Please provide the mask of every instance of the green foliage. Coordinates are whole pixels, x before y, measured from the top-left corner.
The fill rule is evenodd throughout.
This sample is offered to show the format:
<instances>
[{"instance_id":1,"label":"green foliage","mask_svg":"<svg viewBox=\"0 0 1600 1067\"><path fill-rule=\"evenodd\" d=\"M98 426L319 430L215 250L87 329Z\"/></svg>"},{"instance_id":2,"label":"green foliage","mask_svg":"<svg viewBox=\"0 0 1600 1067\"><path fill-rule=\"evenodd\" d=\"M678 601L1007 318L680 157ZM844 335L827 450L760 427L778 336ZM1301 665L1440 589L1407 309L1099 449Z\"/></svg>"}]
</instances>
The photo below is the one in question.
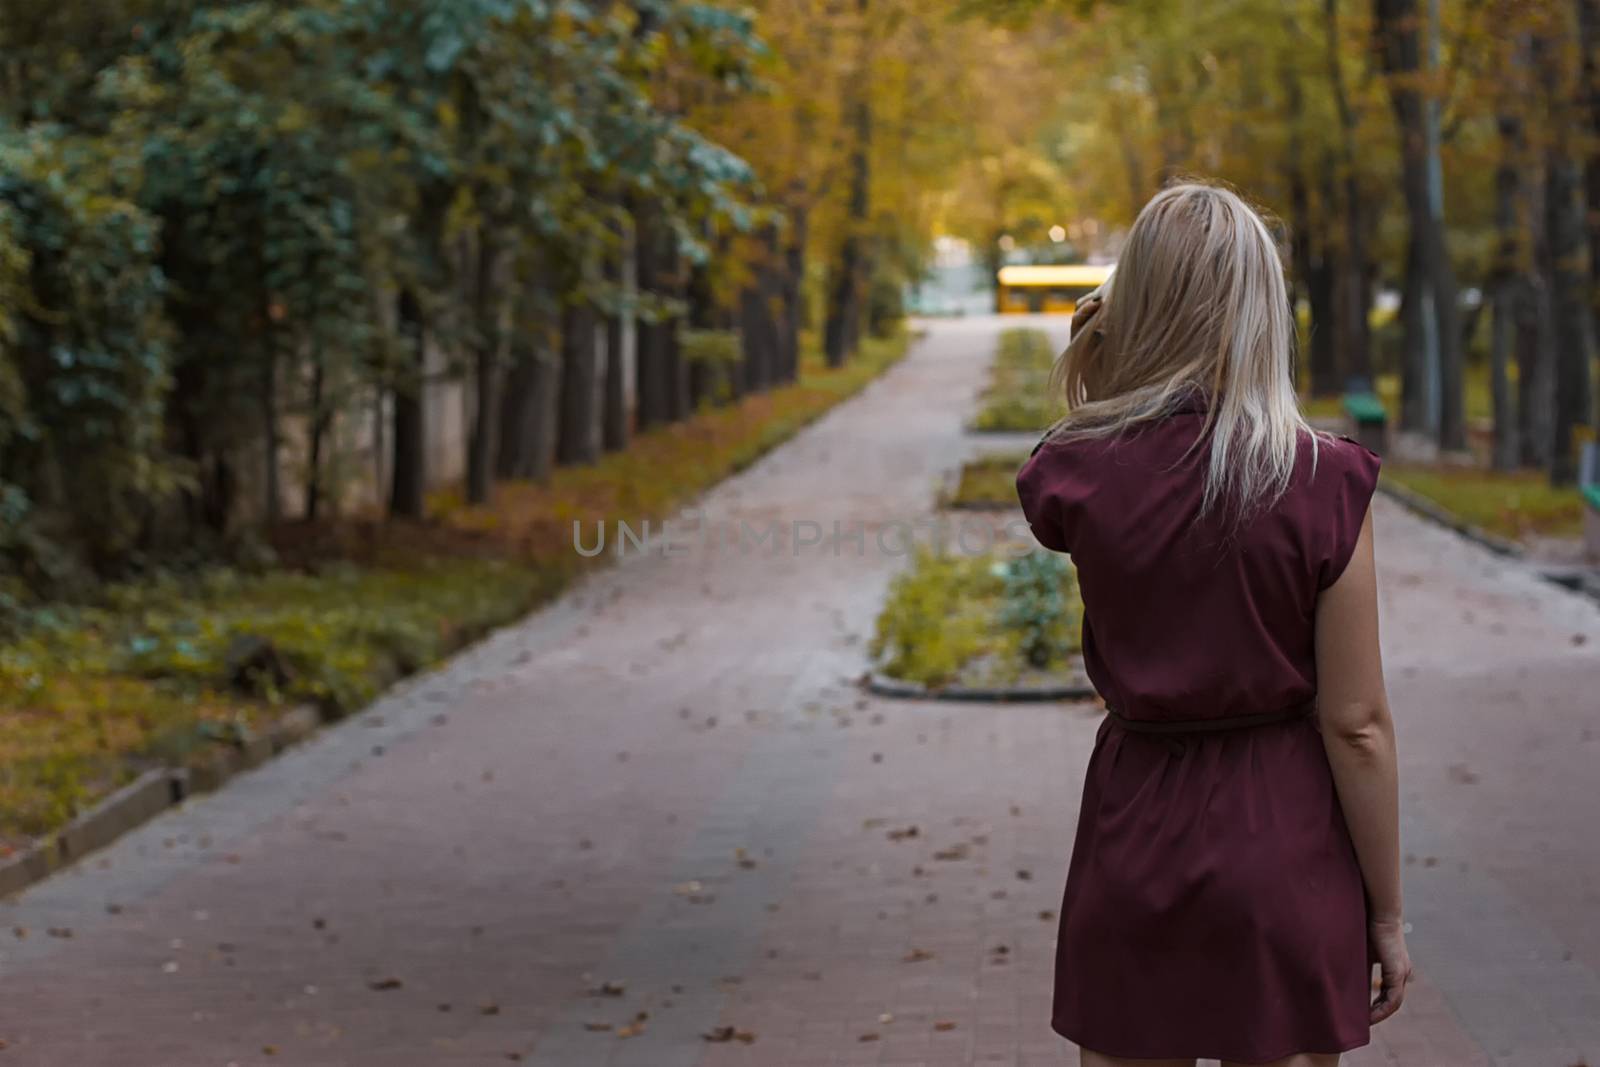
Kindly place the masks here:
<instances>
[{"instance_id":1,"label":"green foliage","mask_svg":"<svg viewBox=\"0 0 1600 1067\"><path fill-rule=\"evenodd\" d=\"M1050 552L1035 551L1004 564L1002 607L999 614L1000 625L1018 633L1021 655L1031 667L1043 669L1058 661L1073 646L1071 635L1077 630L1079 615L1075 572L1065 556Z\"/></svg>"},{"instance_id":2,"label":"green foliage","mask_svg":"<svg viewBox=\"0 0 1600 1067\"><path fill-rule=\"evenodd\" d=\"M931 687L961 682L972 684L1014 682L1027 671L1061 669L1076 650L1079 609L1074 572L1064 558L1037 549L1010 560L988 555L943 554L921 548L911 568L895 577L869 649L887 676Z\"/></svg>"},{"instance_id":3,"label":"green foliage","mask_svg":"<svg viewBox=\"0 0 1600 1067\"><path fill-rule=\"evenodd\" d=\"M1576 538L1582 535L1582 498L1574 487L1552 488L1543 473L1532 471L1505 473L1478 469L1385 464L1382 477L1417 492L1475 527L1512 540L1539 536Z\"/></svg>"},{"instance_id":4,"label":"green foliage","mask_svg":"<svg viewBox=\"0 0 1600 1067\"><path fill-rule=\"evenodd\" d=\"M429 341L448 353L495 344L489 334L510 311L522 329L536 302L515 297L534 280L560 298L611 299L592 262L615 241L621 205L644 196L690 257L705 256L704 235L720 224L744 225L750 170L655 99L664 72L743 90L760 47L748 16L697 3L639 3L624 14L601 6L521 0L211 0L196 4L109 2L94 13L21 0L29 15L0 22L7 92L0 100L0 492L35 532L11 525L0 537L8 568L44 590L61 586L31 547L41 540L83 541L83 556L102 574L122 569L140 543L180 515L189 525L168 540L191 541L197 524L223 534L239 508L237 471L292 413L322 421L378 388L413 393L421 381L390 308L397 292L413 294Z\"/></svg>"},{"instance_id":5,"label":"green foliage","mask_svg":"<svg viewBox=\"0 0 1600 1067\"><path fill-rule=\"evenodd\" d=\"M1001 334L989 385L983 396L980 409L972 424L974 430L1005 432L1041 432L1056 421L1062 412L1060 401L1049 389L1048 380L1055 358L1048 335L1042 331L1015 327Z\"/></svg>"},{"instance_id":6,"label":"green foliage","mask_svg":"<svg viewBox=\"0 0 1600 1067\"><path fill-rule=\"evenodd\" d=\"M941 555L925 549L920 551L912 567L893 580L869 650L888 676L929 686L944 685L957 677L961 669L991 646L996 632L994 608L1003 586L988 557Z\"/></svg>"},{"instance_id":7,"label":"green foliage","mask_svg":"<svg viewBox=\"0 0 1600 1067\"><path fill-rule=\"evenodd\" d=\"M35 507L51 508L70 518L61 532L97 559L125 551L139 521L141 500L171 487L160 440L160 412L167 385L168 329L161 313L165 279L153 263L158 236L153 220L124 194L116 145L43 126L19 132L0 127L0 339L0 492L7 494L7 532L0 535L0 551L24 574L38 567L41 555L30 548Z\"/></svg>"},{"instance_id":8,"label":"green foliage","mask_svg":"<svg viewBox=\"0 0 1600 1067\"><path fill-rule=\"evenodd\" d=\"M679 334L682 358L690 363L712 364L724 366L735 364L741 359L740 336L737 331L683 329Z\"/></svg>"},{"instance_id":9,"label":"green foliage","mask_svg":"<svg viewBox=\"0 0 1600 1067\"><path fill-rule=\"evenodd\" d=\"M1017 473L1028 458L1027 454L1001 453L981 457L962 466L956 488L944 501L947 506L977 508L1009 509L1019 506L1015 485Z\"/></svg>"}]
</instances>

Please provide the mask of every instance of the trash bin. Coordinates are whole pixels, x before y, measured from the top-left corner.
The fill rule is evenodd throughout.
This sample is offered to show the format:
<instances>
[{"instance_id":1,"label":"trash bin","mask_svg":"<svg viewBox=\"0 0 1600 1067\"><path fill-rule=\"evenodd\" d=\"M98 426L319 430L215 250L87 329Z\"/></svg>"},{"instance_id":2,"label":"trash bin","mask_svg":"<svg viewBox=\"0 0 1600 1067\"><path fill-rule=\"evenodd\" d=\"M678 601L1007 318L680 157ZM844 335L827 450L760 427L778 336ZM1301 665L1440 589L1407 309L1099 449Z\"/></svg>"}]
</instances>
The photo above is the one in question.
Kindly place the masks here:
<instances>
[{"instance_id":1,"label":"trash bin","mask_svg":"<svg viewBox=\"0 0 1600 1067\"><path fill-rule=\"evenodd\" d=\"M1372 392L1350 392L1343 397L1343 408L1350 427L1350 436L1365 447L1380 455L1386 451L1388 414L1379 397Z\"/></svg>"}]
</instances>

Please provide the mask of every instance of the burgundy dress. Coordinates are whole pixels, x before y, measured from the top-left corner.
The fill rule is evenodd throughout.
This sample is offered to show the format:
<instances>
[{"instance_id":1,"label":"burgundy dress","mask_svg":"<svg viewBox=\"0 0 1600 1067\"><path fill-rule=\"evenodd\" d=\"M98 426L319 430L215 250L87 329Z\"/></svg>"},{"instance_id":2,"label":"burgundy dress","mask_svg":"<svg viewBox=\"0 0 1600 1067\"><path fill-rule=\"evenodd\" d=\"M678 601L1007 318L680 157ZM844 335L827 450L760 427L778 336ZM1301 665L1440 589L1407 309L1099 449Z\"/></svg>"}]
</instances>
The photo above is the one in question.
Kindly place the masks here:
<instances>
[{"instance_id":1,"label":"burgundy dress","mask_svg":"<svg viewBox=\"0 0 1600 1067\"><path fill-rule=\"evenodd\" d=\"M1259 1063L1298 1053L1334 1053L1367 1044L1370 977L1363 884L1314 717L1229 730L1160 734L1129 730L1108 717L1100 726L1088 770L1060 920L1052 1025L1059 1034L1102 1054L1134 1058L1197 1057ZM1017 487L1025 515L1041 545L1073 556L1085 608L1083 653L1090 678L1109 707L1132 720L1188 720L1265 714L1303 704L1315 697L1314 614L1317 596L1342 573L1354 549L1378 476L1379 457L1347 438L1319 437L1313 470L1311 440L1303 440L1290 489L1275 505L1232 533L1223 518L1199 514L1208 444L1184 455L1204 426L1203 410L1193 404L1116 439L1042 444L1018 474Z\"/></svg>"}]
</instances>

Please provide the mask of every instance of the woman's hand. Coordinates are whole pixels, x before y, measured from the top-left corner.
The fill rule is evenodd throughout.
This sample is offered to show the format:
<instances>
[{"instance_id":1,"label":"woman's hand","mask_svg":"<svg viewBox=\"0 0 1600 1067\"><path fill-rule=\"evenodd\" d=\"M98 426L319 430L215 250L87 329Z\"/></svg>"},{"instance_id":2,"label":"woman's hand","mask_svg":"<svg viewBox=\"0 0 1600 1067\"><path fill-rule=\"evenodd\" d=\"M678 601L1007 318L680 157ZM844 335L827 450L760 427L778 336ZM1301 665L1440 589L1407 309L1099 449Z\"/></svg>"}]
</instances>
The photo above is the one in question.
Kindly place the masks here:
<instances>
[{"instance_id":1,"label":"woman's hand","mask_svg":"<svg viewBox=\"0 0 1600 1067\"><path fill-rule=\"evenodd\" d=\"M1390 920L1376 919L1369 922L1369 938L1380 966L1381 982L1379 993L1371 1005L1370 1024L1382 1022L1397 1012L1403 1001L1407 985L1412 975L1412 968L1405 942L1402 921L1398 919Z\"/></svg>"},{"instance_id":2,"label":"woman's hand","mask_svg":"<svg viewBox=\"0 0 1600 1067\"><path fill-rule=\"evenodd\" d=\"M1081 299L1076 303L1071 322L1071 335L1075 338L1078 334L1103 306L1103 298L1098 288Z\"/></svg>"}]
</instances>

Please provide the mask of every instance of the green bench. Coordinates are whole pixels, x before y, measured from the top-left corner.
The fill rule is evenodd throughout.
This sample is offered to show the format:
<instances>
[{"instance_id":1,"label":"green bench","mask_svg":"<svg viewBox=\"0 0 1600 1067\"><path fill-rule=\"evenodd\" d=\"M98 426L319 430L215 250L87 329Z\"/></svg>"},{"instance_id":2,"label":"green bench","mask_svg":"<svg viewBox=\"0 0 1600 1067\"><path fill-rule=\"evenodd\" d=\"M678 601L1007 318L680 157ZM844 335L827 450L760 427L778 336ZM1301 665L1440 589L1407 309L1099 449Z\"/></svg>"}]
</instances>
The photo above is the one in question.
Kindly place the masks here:
<instances>
[{"instance_id":1,"label":"green bench","mask_svg":"<svg viewBox=\"0 0 1600 1067\"><path fill-rule=\"evenodd\" d=\"M1375 453L1382 454L1386 447L1388 414L1380 398L1372 392L1351 392L1344 395L1342 404L1344 412L1352 430L1350 436Z\"/></svg>"}]
</instances>

